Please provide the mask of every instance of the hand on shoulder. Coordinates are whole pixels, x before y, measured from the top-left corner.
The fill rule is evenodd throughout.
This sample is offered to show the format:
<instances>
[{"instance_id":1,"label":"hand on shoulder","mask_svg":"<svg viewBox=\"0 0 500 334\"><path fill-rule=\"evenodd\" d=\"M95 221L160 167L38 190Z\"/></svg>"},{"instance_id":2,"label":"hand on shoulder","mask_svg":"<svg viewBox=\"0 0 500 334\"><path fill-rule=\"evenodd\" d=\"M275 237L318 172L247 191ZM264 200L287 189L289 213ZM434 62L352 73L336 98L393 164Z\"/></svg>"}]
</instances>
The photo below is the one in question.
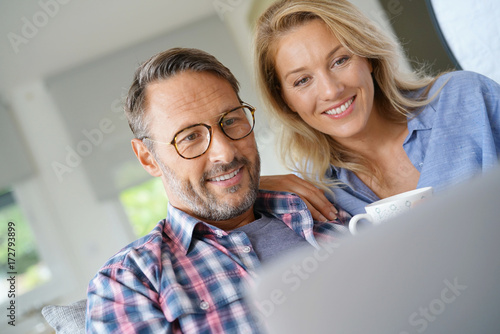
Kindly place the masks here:
<instances>
[{"instance_id":1,"label":"hand on shoulder","mask_svg":"<svg viewBox=\"0 0 500 334\"><path fill-rule=\"evenodd\" d=\"M309 182L306 181L293 174L282 175L261 176L259 189L289 192L298 195L306 204L312 215L313 219L320 221L336 220L338 211L326 197L322 190L319 189Z\"/></svg>"}]
</instances>

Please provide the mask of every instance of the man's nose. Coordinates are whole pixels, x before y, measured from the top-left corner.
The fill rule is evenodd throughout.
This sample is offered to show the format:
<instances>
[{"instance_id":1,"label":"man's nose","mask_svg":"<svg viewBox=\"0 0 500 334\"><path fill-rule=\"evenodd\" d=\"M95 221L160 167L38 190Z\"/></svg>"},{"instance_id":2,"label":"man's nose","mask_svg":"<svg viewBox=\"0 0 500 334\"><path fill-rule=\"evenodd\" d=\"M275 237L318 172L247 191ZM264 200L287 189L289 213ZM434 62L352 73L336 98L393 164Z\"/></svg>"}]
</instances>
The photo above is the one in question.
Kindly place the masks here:
<instances>
[{"instance_id":1,"label":"man's nose","mask_svg":"<svg viewBox=\"0 0 500 334\"><path fill-rule=\"evenodd\" d=\"M221 129L213 129L212 140L208 152L209 158L212 163L229 163L233 161L237 150L232 139L228 138L222 131Z\"/></svg>"}]
</instances>

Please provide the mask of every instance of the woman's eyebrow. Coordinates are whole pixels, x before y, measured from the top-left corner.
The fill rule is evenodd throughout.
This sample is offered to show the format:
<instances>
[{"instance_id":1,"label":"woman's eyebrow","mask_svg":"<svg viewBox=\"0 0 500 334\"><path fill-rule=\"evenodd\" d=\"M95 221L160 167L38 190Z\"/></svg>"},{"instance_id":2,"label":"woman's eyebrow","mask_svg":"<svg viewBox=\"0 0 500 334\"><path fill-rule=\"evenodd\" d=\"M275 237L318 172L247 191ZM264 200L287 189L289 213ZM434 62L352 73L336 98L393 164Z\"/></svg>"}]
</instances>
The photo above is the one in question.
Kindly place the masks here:
<instances>
[{"instance_id":1,"label":"woman's eyebrow","mask_svg":"<svg viewBox=\"0 0 500 334\"><path fill-rule=\"evenodd\" d=\"M285 81L287 78L287 77L298 72L302 71L306 69L305 67L298 67L300 68L293 69L286 73L284 77ZM339 44L329 52L325 58L328 59L333 55L338 52L339 49L343 48L343 45Z\"/></svg>"},{"instance_id":2,"label":"woman's eyebrow","mask_svg":"<svg viewBox=\"0 0 500 334\"><path fill-rule=\"evenodd\" d=\"M331 51L327 54L326 59L328 59L335 54L341 49L344 48L342 44L337 45L332 51Z\"/></svg>"}]
</instances>

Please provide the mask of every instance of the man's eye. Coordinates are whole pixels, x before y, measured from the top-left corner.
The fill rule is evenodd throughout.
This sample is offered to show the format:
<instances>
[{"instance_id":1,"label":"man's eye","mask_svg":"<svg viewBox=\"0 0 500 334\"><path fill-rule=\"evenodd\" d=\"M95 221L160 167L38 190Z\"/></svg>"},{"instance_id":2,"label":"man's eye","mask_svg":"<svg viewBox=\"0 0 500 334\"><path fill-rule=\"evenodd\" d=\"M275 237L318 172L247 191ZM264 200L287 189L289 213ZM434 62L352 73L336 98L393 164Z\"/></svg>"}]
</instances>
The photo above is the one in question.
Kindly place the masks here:
<instances>
[{"instance_id":1,"label":"man's eye","mask_svg":"<svg viewBox=\"0 0 500 334\"><path fill-rule=\"evenodd\" d=\"M237 121L233 118L228 118L230 119L224 119L222 123L223 128L224 127L227 127L232 125Z\"/></svg>"},{"instance_id":2,"label":"man's eye","mask_svg":"<svg viewBox=\"0 0 500 334\"><path fill-rule=\"evenodd\" d=\"M194 133L187 134L178 139L177 142L179 144L184 144L193 142L200 138L201 138L201 134L196 132L192 132Z\"/></svg>"},{"instance_id":3,"label":"man's eye","mask_svg":"<svg viewBox=\"0 0 500 334\"><path fill-rule=\"evenodd\" d=\"M199 137L199 134L196 134L194 133L185 138L185 140L191 141L194 140Z\"/></svg>"}]
</instances>

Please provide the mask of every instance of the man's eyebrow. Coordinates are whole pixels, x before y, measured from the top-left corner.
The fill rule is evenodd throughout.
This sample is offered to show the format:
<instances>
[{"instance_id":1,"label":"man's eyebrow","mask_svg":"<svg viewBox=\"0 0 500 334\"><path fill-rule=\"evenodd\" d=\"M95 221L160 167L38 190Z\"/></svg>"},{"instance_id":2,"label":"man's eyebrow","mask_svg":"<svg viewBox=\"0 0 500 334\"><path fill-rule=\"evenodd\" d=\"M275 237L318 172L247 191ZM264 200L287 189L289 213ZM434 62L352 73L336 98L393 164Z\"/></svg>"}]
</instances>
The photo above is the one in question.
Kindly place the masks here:
<instances>
[{"instance_id":1,"label":"man's eyebrow","mask_svg":"<svg viewBox=\"0 0 500 334\"><path fill-rule=\"evenodd\" d=\"M241 102L237 102L239 103L236 105L230 106L232 107L226 107L222 109L225 110L221 112L216 116L214 116L217 121L220 120L220 119L223 115L240 107L243 105Z\"/></svg>"},{"instance_id":2,"label":"man's eyebrow","mask_svg":"<svg viewBox=\"0 0 500 334\"><path fill-rule=\"evenodd\" d=\"M333 55L339 51L339 49L343 48L343 44L339 44L332 50L327 54L326 59L330 58ZM285 79L286 80L288 76L289 76L298 72L300 72L306 69L305 67L301 67L292 70L286 73L284 77Z\"/></svg>"},{"instance_id":3,"label":"man's eyebrow","mask_svg":"<svg viewBox=\"0 0 500 334\"><path fill-rule=\"evenodd\" d=\"M212 121L208 123L200 121L201 122L195 122L185 126L179 127L174 133L174 135L185 129L198 124L206 124L212 126L218 123L221 119L223 115L243 105L240 101L237 105L234 105L230 107L225 107L221 109L224 111L222 111L217 114L213 116Z\"/></svg>"}]
</instances>

